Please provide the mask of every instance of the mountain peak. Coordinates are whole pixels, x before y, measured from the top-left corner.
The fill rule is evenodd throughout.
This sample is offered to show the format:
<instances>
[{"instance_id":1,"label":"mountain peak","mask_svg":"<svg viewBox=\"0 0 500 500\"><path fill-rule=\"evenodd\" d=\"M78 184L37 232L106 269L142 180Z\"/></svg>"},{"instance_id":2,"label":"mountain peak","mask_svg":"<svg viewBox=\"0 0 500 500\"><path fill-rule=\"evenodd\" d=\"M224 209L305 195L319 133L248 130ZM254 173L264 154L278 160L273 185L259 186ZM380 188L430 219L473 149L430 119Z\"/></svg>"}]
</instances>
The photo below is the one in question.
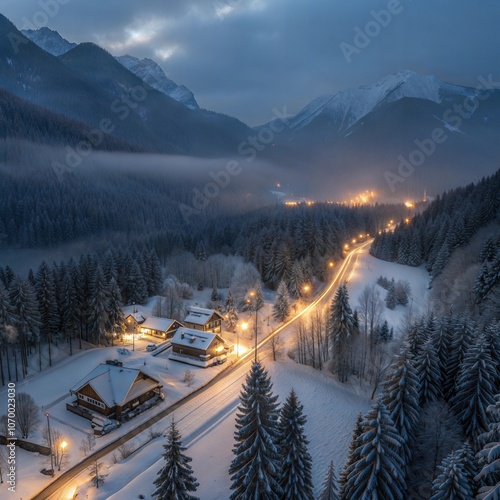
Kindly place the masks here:
<instances>
[{"instance_id":1,"label":"mountain peak","mask_svg":"<svg viewBox=\"0 0 500 500\"><path fill-rule=\"evenodd\" d=\"M200 109L192 92L183 85L178 85L167 77L163 70L154 60L147 58L141 60L136 57L127 54L123 56L116 57L117 61L119 62L129 70L140 78L153 88L176 100L191 109Z\"/></svg>"},{"instance_id":2,"label":"mountain peak","mask_svg":"<svg viewBox=\"0 0 500 500\"><path fill-rule=\"evenodd\" d=\"M321 115L336 123L338 128L337 133L345 132L356 123L369 113L382 106L406 98L413 98L422 99L438 103L442 101L443 95L475 95L475 90L442 82L433 75L423 75L411 70L403 70L396 73L388 75L379 81L371 85L343 90L334 94L322 96L315 99L303 108L292 120L292 129L300 129L307 125Z\"/></svg>"},{"instance_id":3,"label":"mountain peak","mask_svg":"<svg viewBox=\"0 0 500 500\"><path fill-rule=\"evenodd\" d=\"M47 52L55 56L59 56L76 47L76 43L72 43L65 39L57 32L46 27L43 27L37 30L23 30L22 32L27 38Z\"/></svg>"}]
</instances>

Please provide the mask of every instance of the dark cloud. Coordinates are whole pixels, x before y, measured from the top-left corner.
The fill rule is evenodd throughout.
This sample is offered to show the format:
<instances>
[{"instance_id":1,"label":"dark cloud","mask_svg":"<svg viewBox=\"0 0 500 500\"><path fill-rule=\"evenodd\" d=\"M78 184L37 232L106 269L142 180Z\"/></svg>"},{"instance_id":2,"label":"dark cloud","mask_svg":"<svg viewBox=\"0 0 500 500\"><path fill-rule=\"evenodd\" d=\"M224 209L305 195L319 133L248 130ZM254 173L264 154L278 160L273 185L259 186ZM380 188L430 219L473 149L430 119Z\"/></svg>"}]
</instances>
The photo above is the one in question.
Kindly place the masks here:
<instances>
[{"instance_id":1,"label":"dark cloud","mask_svg":"<svg viewBox=\"0 0 500 500\"><path fill-rule=\"evenodd\" d=\"M148 0L142 3L135 0L106 1L98 0L0 0L0 10L20 27L49 5L56 5L58 13L48 16L47 25L71 41L95 41L117 55L128 53L157 60L172 80L190 87L201 106L236 116L250 124L257 124L272 118L272 108L285 106L294 113L318 95L374 82L387 74L403 69L411 69L459 84L475 85L478 76L496 72L496 49L500 44L500 31L497 26L500 13L500 2L493 0L355 0ZM390 7L398 12L358 53L354 53L348 63L339 45L344 42L353 45L356 27L363 31L368 22L374 31L373 13Z\"/></svg>"}]
</instances>

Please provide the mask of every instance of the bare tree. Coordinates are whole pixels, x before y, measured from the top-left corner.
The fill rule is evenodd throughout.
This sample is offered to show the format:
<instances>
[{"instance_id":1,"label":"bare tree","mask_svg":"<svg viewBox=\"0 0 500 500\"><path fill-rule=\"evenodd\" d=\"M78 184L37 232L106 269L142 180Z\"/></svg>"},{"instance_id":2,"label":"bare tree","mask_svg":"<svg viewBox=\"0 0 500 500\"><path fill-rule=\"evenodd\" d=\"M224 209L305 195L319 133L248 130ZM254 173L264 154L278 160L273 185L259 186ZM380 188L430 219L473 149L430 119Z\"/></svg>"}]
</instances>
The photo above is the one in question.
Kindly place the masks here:
<instances>
[{"instance_id":1,"label":"bare tree","mask_svg":"<svg viewBox=\"0 0 500 500\"><path fill-rule=\"evenodd\" d=\"M360 336L361 336L359 350L359 368L360 380L366 376L367 358L371 343L369 339L373 339L376 327L380 321L384 310L384 304L380 296L379 289L378 291L375 284L364 287L358 301L359 326Z\"/></svg>"},{"instance_id":2,"label":"bare tree","mask_svg":"<svg viewBox=\"0 0 500 500\"><path fill-rule=\"evenodd\" d=\"M83 455L83 456L87 456L94 449L95 445L95 439L94 435L91 434L87 434L85 438L82 439L81 443L79 448Z\"/></svg>"},{"instance_id":3,"label":"bare tree","mask_svg":"<svg viewBox=\"0 0 500 500\"><path fill-rule=\"evenodd\" d=\"M193 371L189 370L185 370L184 374L184 378L183 380L189 387L194 383L195 375Z\"/></svg>"},{"instance_id":4,"label":"bare tree","mask_svg":"<svg viewBox=\"0 0 500 500\"><path fill-rule=\"evenodd\" d=\"M34 431L40 422L40 409L31 395L21 392L16 395L16 409L18 428L23 439L29 438L30 433Z\"/></svg>"},{"instance_id":5,"label":"bare tree","mask_svg":"<svg viewBox=\"0 0 500 500\"><path fill-rule=\"evenodd\" d=\"M89 468L89 475L93 484L97 489L103 484L107 474L103 474L102 471L105 467L104 463L96 459L92 463L92 464Z\"/></svg>"},{"instance_id":6,"label":"bare tree","mask_svg":"<svg viewBox=\"0 0 500 500\"><path fill-rule=\"evenodd\" d=\"M54 465L60 469L66 464L70 457L70 456L67 450L67 443L63 435L60 430L56 427L51 427L50 439L49 440L48 427L44 426L42 433L42 438L44 443L48 446L52 443L52 453L54 460Z\"/></svg>"},{"instance_id":7,"label":"bare tree","mask_svg":"<svg viewBox=\"0 0 500 500\"><path fill-rule=\"evenodd\" d=\"M282 355L283 351L284 343L282 339L279 335L274 335L271 339L270 343L272 351L273 356L273 360L276 361L277 357Z\"/></svg>"}]
</instances>

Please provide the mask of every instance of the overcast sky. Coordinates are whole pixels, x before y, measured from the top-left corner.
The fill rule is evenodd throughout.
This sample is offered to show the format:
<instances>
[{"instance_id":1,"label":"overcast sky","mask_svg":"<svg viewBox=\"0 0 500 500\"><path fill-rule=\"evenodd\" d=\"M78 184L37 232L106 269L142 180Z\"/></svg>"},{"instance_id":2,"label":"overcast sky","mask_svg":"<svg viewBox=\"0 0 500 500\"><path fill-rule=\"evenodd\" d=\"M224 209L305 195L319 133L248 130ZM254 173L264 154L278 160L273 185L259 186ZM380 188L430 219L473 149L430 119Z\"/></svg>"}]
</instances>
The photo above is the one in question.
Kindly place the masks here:
<instances>
[{"instance_id":1,"label":"overcast sky","mask_svg":"<svg viewBox=\"0 0 500 500\"><path fill-rule=\"evenodd\" d=\"M0 11L21 29L29 22L38 26L46 18L48 27L59 31L62 36L73 42L94 41L116 55L128 54L155 59L171 79L190 88L201 106L237 117L252 126L271 120L273 107L296 112L317 96L356 86L371 84L386 75L404 69L435 75L448 82L475 86L479 75L498 74L498 49L500 45L500 0L146 0L0 0ZM373 13L390 7L393 12L389 21L374 21ZM356 46L354 34L365 31L366 23L370 37ZM51 14L43 14L43 4Z\"/></svg>"}]
</instances>

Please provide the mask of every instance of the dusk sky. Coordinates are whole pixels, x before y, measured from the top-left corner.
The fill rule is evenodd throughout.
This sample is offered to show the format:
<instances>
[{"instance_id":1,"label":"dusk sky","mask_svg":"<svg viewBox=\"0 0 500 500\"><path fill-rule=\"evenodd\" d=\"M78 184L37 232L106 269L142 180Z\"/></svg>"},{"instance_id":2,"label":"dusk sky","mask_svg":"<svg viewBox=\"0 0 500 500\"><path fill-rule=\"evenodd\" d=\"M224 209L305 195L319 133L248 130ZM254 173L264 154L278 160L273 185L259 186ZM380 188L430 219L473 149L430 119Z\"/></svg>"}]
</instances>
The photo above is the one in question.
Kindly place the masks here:
<instances>
[{"instance_id":1,"label":"dusk sky","mask_svg":"<svg viewBox=\"0 0 500 500\"><path fill-rule=\"evenodd\" d=\"M232 115L251 125L263 124L273 117L272 108L285 108L294 114L315 97L351 87L370 84L389 74L406 68L454 83L475 86L478 76L500 75L497 65L500 42L500 2L496 0L383 0L149 0L141 2L136 0L0 0L0 11L19 28L38 26L46 17L48 26L72 42L94 41L115 55L127 54L155 59L171 79L190 88L202 107ZM373 14L382 10L393 10L389 21L376 21ZM366 27L369 33L368 42L355 42L356 32L364 32ZM355 47L346 59L341 44L346 52ZM43 5L50 14L44 14Z\"/></svg>"}]
</instances>

